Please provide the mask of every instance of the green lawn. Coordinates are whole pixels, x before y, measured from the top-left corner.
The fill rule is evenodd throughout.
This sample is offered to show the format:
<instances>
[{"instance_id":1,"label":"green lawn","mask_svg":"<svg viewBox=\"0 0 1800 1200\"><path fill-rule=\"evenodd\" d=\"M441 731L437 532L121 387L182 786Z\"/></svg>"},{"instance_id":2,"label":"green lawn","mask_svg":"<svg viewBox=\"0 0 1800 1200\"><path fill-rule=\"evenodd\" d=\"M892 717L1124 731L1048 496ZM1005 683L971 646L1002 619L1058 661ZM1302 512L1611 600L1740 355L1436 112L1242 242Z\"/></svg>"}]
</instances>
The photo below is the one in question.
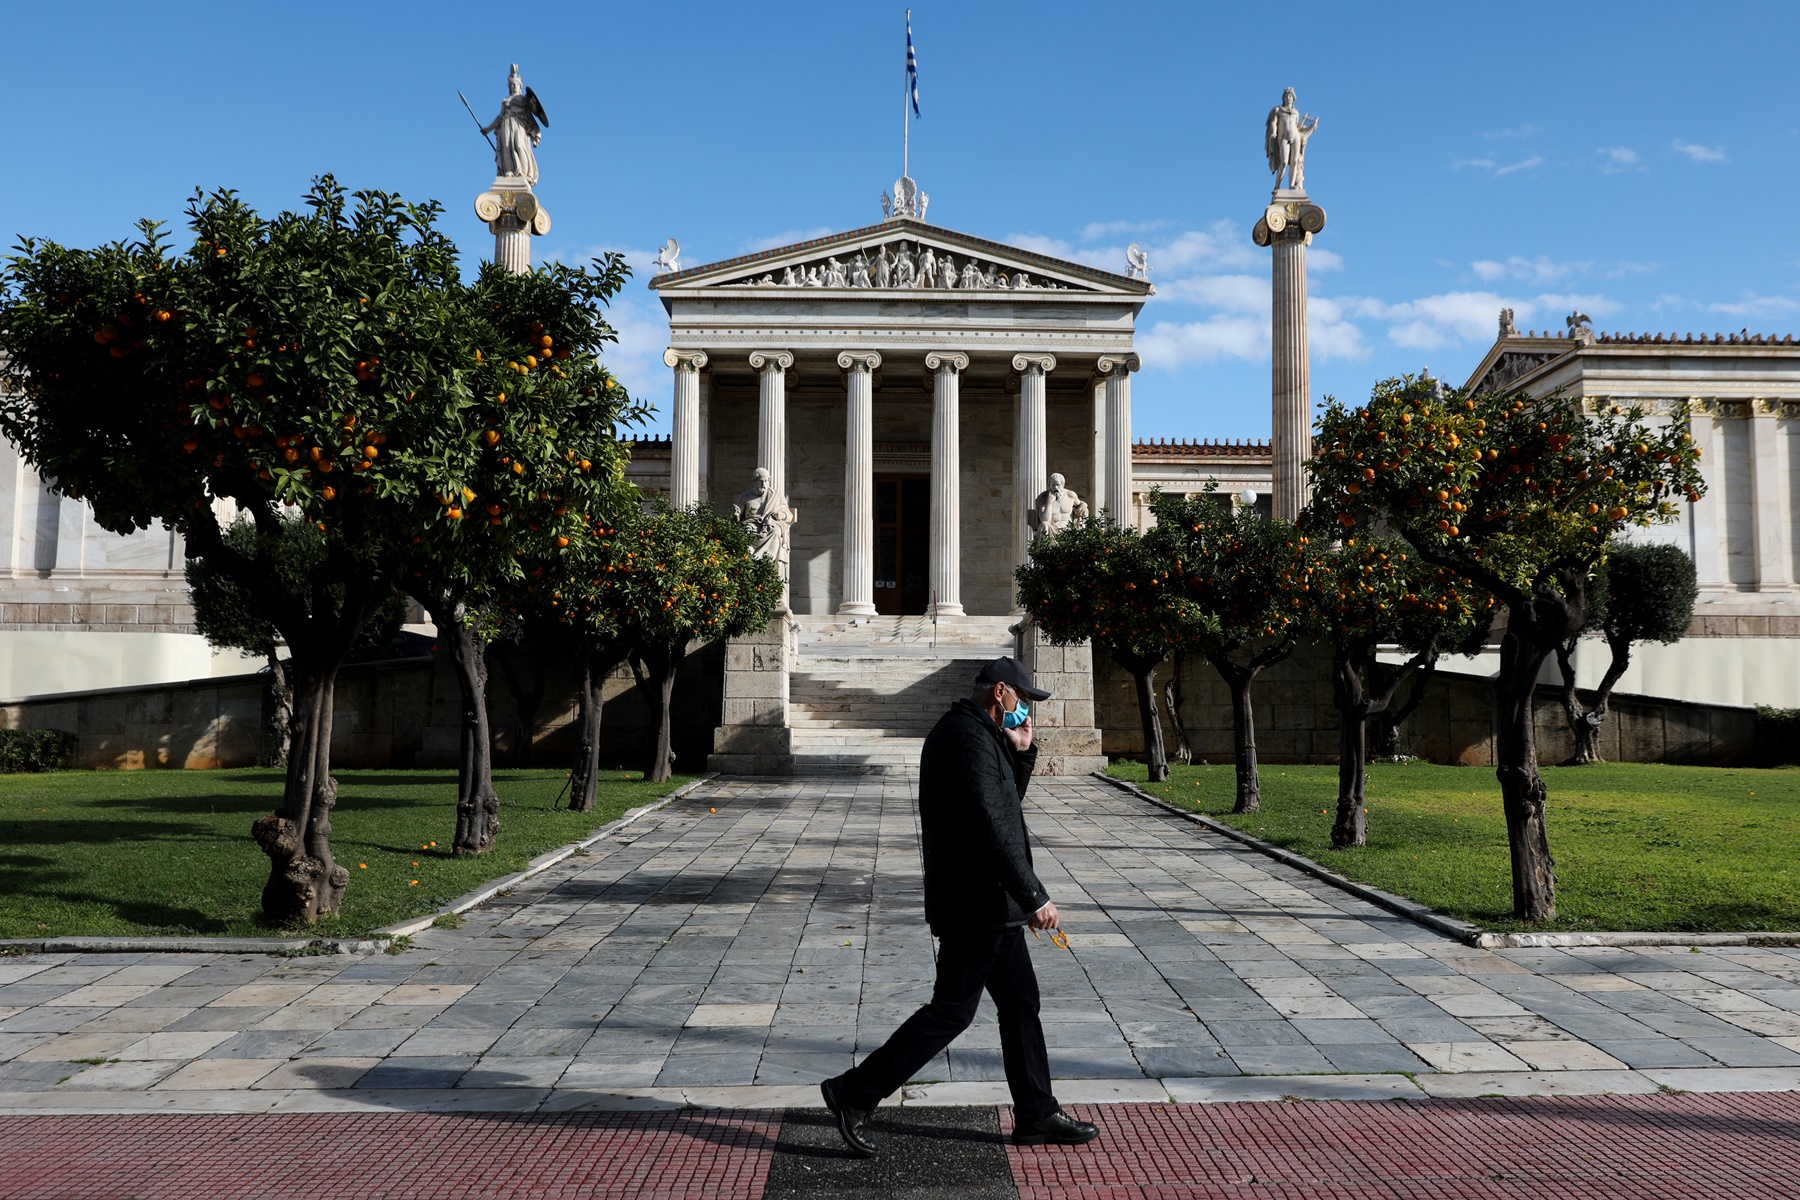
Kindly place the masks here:
<instances>
[{"instance_id":1,"label":"green lawn","mask_svg":"<svg viewBox=\"0 0 1800 1200\"><path fill-rule=\"evenodd\" d=\"M1142 763L1118 762L1111 772L1162 797L1317 861L1349 878L1412 898L1438 911L1495 930L1800 931L1800 770L1728 769L1636 764L1544 768L1549 794L1549 835L1558 875L1558 919L1547 926L1527 926L1513 920L1508 847L1497 781L1489 768L1373 763L1368 774L1369 844L1359 850L1333 851L1328 841L1337 795L1335 766L1264 766L1262 812L1232 816L1234 777L1232 765L1173 766L1170 782L1149 787Z\"/></svg>"},{"instance_id":2,"label":"green lawn","mask_svg":"<svg viewBox=\"0 0 1800 1200\"><path fill-rule=\"evenodd\" d=\"M252 822L278 805L283 777L271 769L213 771L164 770L0 775L0 937L207 934L266 937L284 932L261 921L260 894L269 863L250 838ZM657 785L617 771L602 776L596 808L586 815L550 810L567 774L561 770L497 771L501 829L495 848L485 856L457 859L447 852L454 830L455 771L337 771L341 794L333 814L332 850L351 875L342 912L307 931L320 936L357 936L384 924L430 912L484 882L520 870L531 857L561 846L686 782L685 777Z\"/></svg>"}]
</instances>

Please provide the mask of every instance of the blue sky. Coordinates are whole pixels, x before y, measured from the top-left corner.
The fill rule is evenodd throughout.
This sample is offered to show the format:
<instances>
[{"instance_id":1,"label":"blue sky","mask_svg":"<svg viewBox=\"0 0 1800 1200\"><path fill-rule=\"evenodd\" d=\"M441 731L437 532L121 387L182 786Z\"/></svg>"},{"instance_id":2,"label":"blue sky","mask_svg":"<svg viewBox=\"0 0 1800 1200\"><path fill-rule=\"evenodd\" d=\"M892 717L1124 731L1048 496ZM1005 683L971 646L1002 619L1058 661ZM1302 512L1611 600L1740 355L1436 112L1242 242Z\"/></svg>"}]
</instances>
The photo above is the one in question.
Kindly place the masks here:
<instances>
[{"instance_id":1,"label":"blue sky","mask_svg":"<svg viewBox=\"0 0 1800 1200\"><path fill-rule=\"evenodd\" d=\"M1128 241L1148 246L1159 294L1141 314L1133 415L1139 436L1266 437L1268 429L1268 257L1248 240L1271 186L1259 141L1262 117L1287 85L1322 123L1308 153L1307 184L1330 218L1311 253L1313 391L1357 398L1379 377L1426 367L1459 383L1491 341L1499 307L1515 307L1521 327L1556 327L1577 306L1603 330L1800 332L1800 229L1790 214L1800 178L1800 89L1790 60L1800 36L1800 5L1318 5L1278 18L1268 7L1133 3L914 3L923 119L913 124L912 173L931 195L933 223L1120 269ZM191 189L233 186L260 208L292 207L315 173L444 203L444 222L472 262L492 249L469 206L491 177L491 157L455 96L459 87L487 120L514 60L549 110L538 193L556 222L538 251L576 260L602 248L627 250L641 271L616 307L619 371L633 388L666 405L663 311L642 285L654 246L677 236L686 266L872 222L899 168L904 6L897 3L529 4L6 4L12 60L2 85L15 118L0 128L11 185L0 190L0 233L88 245L126 235L140 215L176 220Z\"/></svg>"}]
</instances>

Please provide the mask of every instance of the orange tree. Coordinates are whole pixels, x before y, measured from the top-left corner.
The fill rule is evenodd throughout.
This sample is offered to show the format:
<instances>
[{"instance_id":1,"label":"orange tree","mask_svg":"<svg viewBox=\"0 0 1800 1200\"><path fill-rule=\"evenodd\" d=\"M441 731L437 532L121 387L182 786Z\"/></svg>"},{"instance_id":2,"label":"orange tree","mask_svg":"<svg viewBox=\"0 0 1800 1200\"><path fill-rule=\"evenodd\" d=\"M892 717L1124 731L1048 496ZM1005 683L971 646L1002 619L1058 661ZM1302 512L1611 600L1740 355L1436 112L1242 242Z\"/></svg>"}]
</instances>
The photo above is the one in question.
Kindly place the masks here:
<instances>
[{"instance_id":1,"label":"orange tree","mask_svg":"<svg viewBox=\"0 0 1800 1200\"><path fill-rule=\"evenodd\" d=\"M693 647L766 627L780 606L782 587L776 562L755 553L745 527L702 506L677 511L658 501L643 507L625 504L606 520L592 520L579 554L570 557L550 598L559 609L572 610L571 623L589 642L587 685L595 689L586 707L595 727L586 765L591 778L598 742L598 684L605 676L592 673L621 648L632 666L651 716L645 778L655 781L667 780L673 772L672 703L677 671Z\"/></svg>"},{"instance_id":2,"label":"orange tree","mask_svg":"<svg viewBox=\"0 0 1800 1200\"><path fill-rule=\"evenodd\" d=\"M1537 767L1532 700L1544 660L1587 620L1590 576L1609 539L1628 526L1666 522L1675 518L1679 499L1697 500L1703 486L1696 448L1682 418L1656 427L1640 408L1604 407L1590 414L1563 396L1534 398L1522 393L1465 395L1428 380L1401 378L1378 383L1366 405L1351 409L1330 398L1319 420L1318 454L1309 465L1317 511L1347 534L1379 520L1434 565L1443 567L1494 596L1507 612L1496 689L1496 758L1511 851L1515 914L1520 920L1543 921L1555 916L1555 877L1545 821L1546 788Z\"/></svg>"},{"instance_id":3,"label":"orange tree","mask_svg":"<svg viewBox=\"0 0 1800 1200\"><path fill-rule=\"evenodd\" d=\"M1288 658L1301 628L1305 542L1291 522L1261 518L1251 506L1230 507L1211 482L1203 495L1190 498L1158 494L1151 503L1158 522L1151 534L1163 556L1174 563L1176 582L1185 601L1209 618L1211 631L1197 646L1225 682L1232 700L1236 786L1234 812L1250 812L1261 808L1252 693L1253 681L1262 671Z\"/></svg>"},{"instance_id":4,"label":"orange tree","mask_svg":"<svg viewBox=\"0 0 1800 1200\"><path fill-rule=\"evenodd\" d=\"M257 820L253 833L272 863L262 908L273 921L310 921L337 911L349 875L330 853L330 814L337 790L329 770L332 689L339 666L370 613L393 593L407 555L436 538L423 531L464 511L464 410L492 393L491 371L476 355L491 347L494 327L459 277L453 245L433 224L439 208L372 191L350 198L327 176L314 185L304 211L262 218L229 192L195 197L187 212L195 241L177 254L155 223L143 223L141 239L87 251L27 240L0 274L0 349L6 361L0 427L60 493L89 502L100 525L120 533L162 522L184 535L188 549L253 595L292 653L294 717L281 811ZM281 584L279 553L283 510L324 534L324 550L304 603ZM232 501L262 535L247 543L227 543L216 504ZM539 530L546 539L578 532L580 518L571 512ZM597 406L593 438L611 436Z\"/></svg>"},{"instance_id":5,"label":"orange tree","mask_svg":"<svg viewBox=\"0 0 1800 1200\"><path fill-rule=\"evenodd\" d=\"M635 490L622 484L626 447L612 435L613 422L636 417L640 411L599 361L601 350L615 337L602 312L629 272L616 253L582 269L555 264L521 275L487 263L467 293L474 334L459 396L444 407L428 452L390 454L389 478L411 475L397 490L415 501L395 516L410 521L409 537L397 539L400 583L430 615L458 683L461 725L454 853L485 853L498 833L498 798L492 782L492 735L487 708L487 642L498 628L506 597L526 580L520 561L564 556L593 516L635 501Z\"/></svg>"},{"instance_id":6,"label":"orange tree","mask_svg":"<svg viewBox=\"0 0 1800 1200\"><path fill-rule=\"evenodd\" d=\"M1016 569L1019 603L1051 642L1060 646L1089 640L1132 676L1141 720L1149 780L1156 783L1169 777L1154 684L1154 672L1173 652L1195 645L1213 632L1213 625L1180 593L1175 562L1164 555L1162 543L1118 524L1104 512L1099 518L1076 522L1055 533L1038 537L1031 544L1029 562Z\"/></svg>"},{"instance_id":7,"label":"orange tree","mask_svg":"<svg viewBox=\"0 0 1800 1200\"><path fill-rule=\"evenodd\" d=\"M1446 652L1473 653L1480 648L1492 620L1493 599L1448 569L1431 564L1403 540L1390 537L1348 537L1338 544L1308 553L1304 568L1305 632L1332 647L1333 700L1339 716L1339 796L1331 838L1334 848L1365 845L1367 832L1365 785L1371 720L1385 715L1396 725L1417 705L1439 658ZM1394 645L1410 656L1399 669L1384 675L1377 666L1377 648ZM1397 710L1393 703L1410 679L1413 683L1409 700Z\"/></svg>"}]
</instances>

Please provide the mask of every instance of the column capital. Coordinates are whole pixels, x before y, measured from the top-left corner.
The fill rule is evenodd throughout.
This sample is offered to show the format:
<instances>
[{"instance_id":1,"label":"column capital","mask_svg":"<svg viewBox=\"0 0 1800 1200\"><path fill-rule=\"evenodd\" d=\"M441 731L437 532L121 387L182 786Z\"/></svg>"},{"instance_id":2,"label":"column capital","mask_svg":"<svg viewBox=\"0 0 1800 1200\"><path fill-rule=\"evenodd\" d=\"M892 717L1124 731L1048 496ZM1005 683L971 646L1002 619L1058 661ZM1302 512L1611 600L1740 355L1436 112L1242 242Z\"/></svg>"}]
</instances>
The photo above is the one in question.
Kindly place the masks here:
<instances>
[{"instance_id":1,"label":"column capital","mask_svg":"<svg viewBox=\"0 0 1800 1200\"><path fill-rule=\"evenodd\" d=\"M1297 242L1303 245L1310 244L1312 235L1322 231L1326 223L1326 210L1302 200L1272 203L1253 228L1252 239L1256 245L1266 247L1277 243Z\"/></svg>"},{"instance_id":2,"label":"column capital","mask_svg":"<svg viewBox=\"0 0 1800 1200\"><path fill-rule=\"evenodd\" d=\"M1013 356L1011 363L1013 370L1022 374L1033 370L1046 374L1056 369L1057 361L1055 356L1051 354L1018 353Z\"/></svg>"},{"instance_id":3,"label":"column capital","mask_svg":"<svg viewBox=\"0 0 1800 1200\"><path fill-rule=\"evenodd\" d=\"M665 366L678 370L698 371L705 368L709 361L709 355L703 350L686 350L672 347L665 350L663 357Z\"/></svg>"},{"instance_id":4,"label":"column capital","mask_svg":"<svg viewBox=\"0 0 1800 1200\"><path fill-rule=\"evenodd\" d=\"M773 370L785 371L793 366L795 359L793 353L787 350L757 350L750 353L748 360L753 369L760 371Z\"/></svg>"},{"instance_id":5,"label":"column capital","mask_svg":"<svg viewBox=\"0 0 1800 1200\"><path fill-rule=\"evenodd\" d=\"M931 351L925 355L925 365L929 371L937 372L947 369L953 372L960 372L968 368L971 359L966 353L955 351Z\"/></svg>"},{"instance_id":6,"label":"column capital","mask_svg":"<svg viewBox=\"0 0 1800 1200\"><path fill-rule=\"evenodd\" d=\"M843 351L836 358L841 370L850 371L859 370L872 372L882 365L882 355L877 351Z\"/></svg>"},{"instance_id":7,"label":"column capital","mask_svg":"<svg viewBox=\"0 0 1800 1200\"><path fill-rule=\"evenodd\" d=\"M1141 369L1141 358L1135 353L1105 354L1100 356L1095 369L1103 376L1110 375L1126 375Z\"/></svg>"}]
</instances>

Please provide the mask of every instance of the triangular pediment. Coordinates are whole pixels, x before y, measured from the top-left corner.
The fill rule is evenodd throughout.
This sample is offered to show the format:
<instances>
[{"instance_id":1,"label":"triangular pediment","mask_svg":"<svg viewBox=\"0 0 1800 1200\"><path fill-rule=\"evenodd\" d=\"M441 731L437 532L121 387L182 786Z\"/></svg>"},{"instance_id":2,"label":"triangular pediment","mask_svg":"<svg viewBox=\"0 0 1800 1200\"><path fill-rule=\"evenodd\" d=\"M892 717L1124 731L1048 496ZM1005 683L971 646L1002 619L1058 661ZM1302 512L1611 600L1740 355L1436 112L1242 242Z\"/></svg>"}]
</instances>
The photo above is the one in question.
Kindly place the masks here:
<instances>
[{"instance_id":1,"label":"triangular pediment","mask_svg":"<svg viewBox=\"0 0 1800 1200\"><path fill-rule=\"evenodd\" d=\"M654 277L649 286L667 296L715 290L827 291L842 294L884 290L997 296L1063 292L1140 299L1151 292L1148 282L908 219L901 219Z\"/></svg>"}]
</instances>

